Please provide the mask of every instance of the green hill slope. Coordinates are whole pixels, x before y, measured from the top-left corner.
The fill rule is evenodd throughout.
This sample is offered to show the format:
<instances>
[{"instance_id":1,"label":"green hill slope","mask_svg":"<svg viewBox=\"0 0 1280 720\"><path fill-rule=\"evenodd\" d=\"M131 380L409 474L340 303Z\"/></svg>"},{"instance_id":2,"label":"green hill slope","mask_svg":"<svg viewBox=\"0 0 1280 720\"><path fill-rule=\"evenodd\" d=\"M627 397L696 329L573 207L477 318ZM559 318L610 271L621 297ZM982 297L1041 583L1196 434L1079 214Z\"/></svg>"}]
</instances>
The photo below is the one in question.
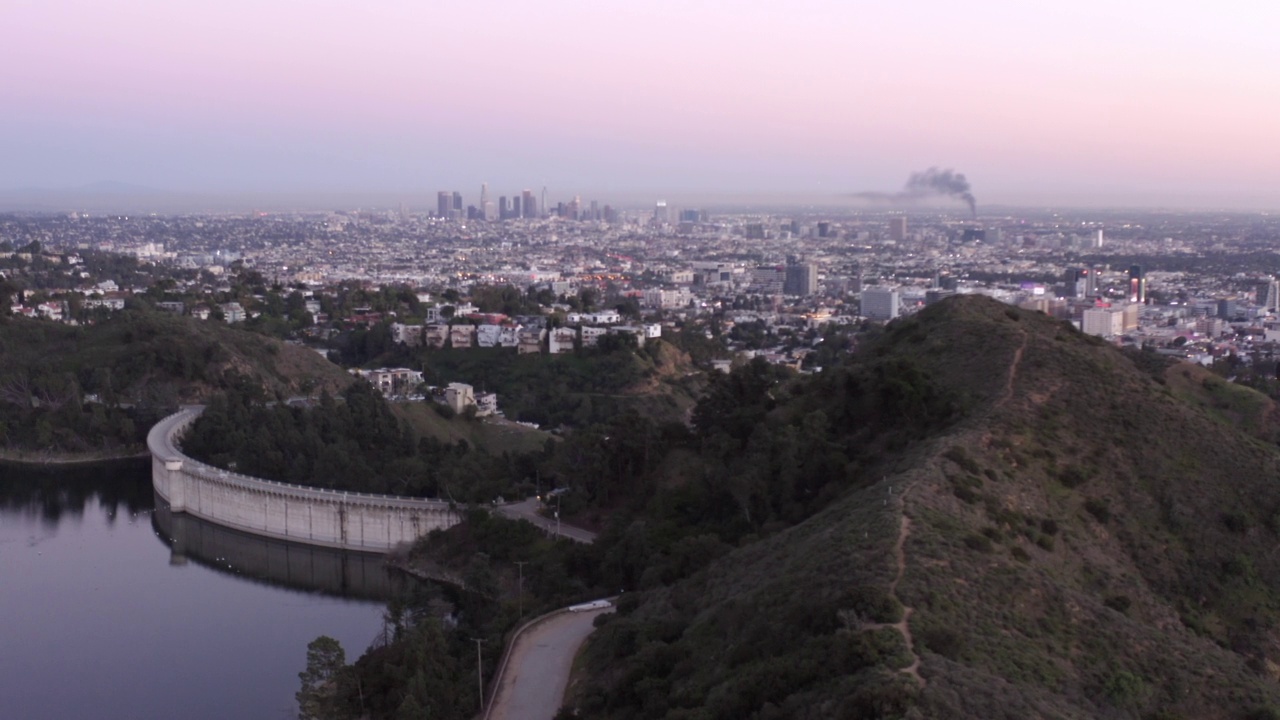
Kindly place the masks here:
<instances>
[{"instance_id":1,"label":"green hill slope","mask_svg":"<svg viewBox=\"0 0 1280 720\"><path fill-rule=\"evenodd\" d=\"M816 379L772 411L771 418L798 418L819 410L845 431L848 489L814 516L717 559L684 580L631 594L591 642L588 674L575 701L584 716L627 718L1033 717L1202 718L1274 717L1280 705L1280 555L1272 551L1280 532L1280 452L1265 440L1270 407L1253 395L1167 369L1151 358L1126 355L1055 320L979 297L957 297L893 325L848 367ZM888 421L904 429L888 434L865 430Z\"/></svg>"},{"instance_id":2,"label":"green hill slope","mask_svg":"<svg viewBox=\"0 0 1280 720\"><path fill-rule=\"evenodd\" d=\"M339 390L352 382L347 374L315 352L218 323L142 310L125 310L98 324L76 327L21 318L6 318L0 324L0 427L0 445L12 454L27 450L60 453L119 452L139 445L154 418L182 403L203 402L213 391L246 382L269 395L289 396Z\"/></svg>"}]
</instances>

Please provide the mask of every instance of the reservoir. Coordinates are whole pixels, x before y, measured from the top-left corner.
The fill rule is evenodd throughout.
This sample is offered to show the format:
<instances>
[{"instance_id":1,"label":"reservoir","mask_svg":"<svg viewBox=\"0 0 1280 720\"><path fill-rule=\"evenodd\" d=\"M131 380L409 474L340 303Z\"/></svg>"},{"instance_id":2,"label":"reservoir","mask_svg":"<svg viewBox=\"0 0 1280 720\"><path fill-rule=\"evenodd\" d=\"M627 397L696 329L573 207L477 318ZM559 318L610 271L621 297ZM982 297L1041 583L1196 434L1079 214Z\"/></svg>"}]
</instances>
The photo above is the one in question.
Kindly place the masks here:
<instances>
[{"instance_id":1,"label":"reservoir","mask_svg":"<svg viewBox=\"0 0 1280 720\"><path fill-rule=\"evenodd\" d=\"M383 634L383 605L395 582L376 555L307 547L246 535L168 511L153 495L150 460L51 471L0 463L0 699L0 716L16 718L232 718L278 720L296 717L295 694L309 641L322 634L339 639L350 663Z\"/></svg>"}]
</instances>

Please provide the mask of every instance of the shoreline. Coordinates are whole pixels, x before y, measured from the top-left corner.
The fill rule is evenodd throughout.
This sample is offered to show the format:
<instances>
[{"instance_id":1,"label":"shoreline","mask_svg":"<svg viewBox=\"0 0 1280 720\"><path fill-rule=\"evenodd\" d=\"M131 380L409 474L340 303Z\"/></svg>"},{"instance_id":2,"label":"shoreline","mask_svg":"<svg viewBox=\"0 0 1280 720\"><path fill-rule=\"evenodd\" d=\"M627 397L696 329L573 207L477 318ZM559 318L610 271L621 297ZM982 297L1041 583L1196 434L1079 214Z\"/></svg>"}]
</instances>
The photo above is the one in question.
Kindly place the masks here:
<instances>
[{"instance_id":1,"label":"shoreline","mask_svg":"<svg viewBox=\"0 0 1280 720\"><path fill-rule=\"evenodd\" d=\"M102 452L92 453L75 453L48 451L26 451L7 449L0 449L0 464L32 467L55 468L140 460L150 457L150 452L144 449L121 453Z\"/></svg>"}]
</instances>

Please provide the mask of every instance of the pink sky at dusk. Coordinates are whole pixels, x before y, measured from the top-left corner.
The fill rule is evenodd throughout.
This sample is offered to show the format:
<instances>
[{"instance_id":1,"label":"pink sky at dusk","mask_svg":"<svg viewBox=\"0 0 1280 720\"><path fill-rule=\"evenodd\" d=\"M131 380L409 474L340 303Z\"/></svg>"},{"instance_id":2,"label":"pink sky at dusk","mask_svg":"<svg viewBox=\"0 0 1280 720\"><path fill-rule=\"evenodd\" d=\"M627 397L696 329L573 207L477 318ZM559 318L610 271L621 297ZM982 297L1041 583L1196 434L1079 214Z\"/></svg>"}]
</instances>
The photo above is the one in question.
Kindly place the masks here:
<instances>
[{"instance_id":1,"label":"pink sky at dusk","mask_svg":"<svg viewBox=\"0 0 1280 720\"><path fill-rule=\"evenodd\" d=\"M315 0L8 0L0 10L7 36L0 58L0 188L69 186L111 180L183 192L421 192L491 184L496 194L544 184L568 193L832 193L897 189L912 171L936 165L966 172L981 202L1227 204L1280 208L1280 47L1271 36L1280 24L1280 6L1267 3L1113 2L905 2L586 2L577 0L434 2Z\"/></svg>"}]
</instances>

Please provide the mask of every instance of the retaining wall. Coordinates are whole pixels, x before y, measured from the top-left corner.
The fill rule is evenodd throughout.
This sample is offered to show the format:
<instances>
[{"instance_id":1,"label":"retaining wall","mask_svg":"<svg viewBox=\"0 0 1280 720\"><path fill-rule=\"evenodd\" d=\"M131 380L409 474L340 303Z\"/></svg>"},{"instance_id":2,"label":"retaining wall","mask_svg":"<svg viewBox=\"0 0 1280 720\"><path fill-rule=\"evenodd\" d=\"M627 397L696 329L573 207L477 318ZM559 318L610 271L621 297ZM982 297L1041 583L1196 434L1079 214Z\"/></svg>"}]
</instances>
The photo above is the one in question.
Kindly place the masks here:
<instances>
[{"instance_id":1,"label":"retaining wall","mask_svg":"<svg viewBox=\"0 0 1280 720\"><path fill-rule=\"evenodd\" d=\"M153 457L153 487L174 513L187 513L213 523L262 536L327 547L383 553L411 542L432 530L449 528L462 518L445 501L345 492L294 485L255 478L212 467L183 455L175 441L202 411L202 407L187 408L160 421L148 434L148 447Z\"/></svg>"}]
</instances>

